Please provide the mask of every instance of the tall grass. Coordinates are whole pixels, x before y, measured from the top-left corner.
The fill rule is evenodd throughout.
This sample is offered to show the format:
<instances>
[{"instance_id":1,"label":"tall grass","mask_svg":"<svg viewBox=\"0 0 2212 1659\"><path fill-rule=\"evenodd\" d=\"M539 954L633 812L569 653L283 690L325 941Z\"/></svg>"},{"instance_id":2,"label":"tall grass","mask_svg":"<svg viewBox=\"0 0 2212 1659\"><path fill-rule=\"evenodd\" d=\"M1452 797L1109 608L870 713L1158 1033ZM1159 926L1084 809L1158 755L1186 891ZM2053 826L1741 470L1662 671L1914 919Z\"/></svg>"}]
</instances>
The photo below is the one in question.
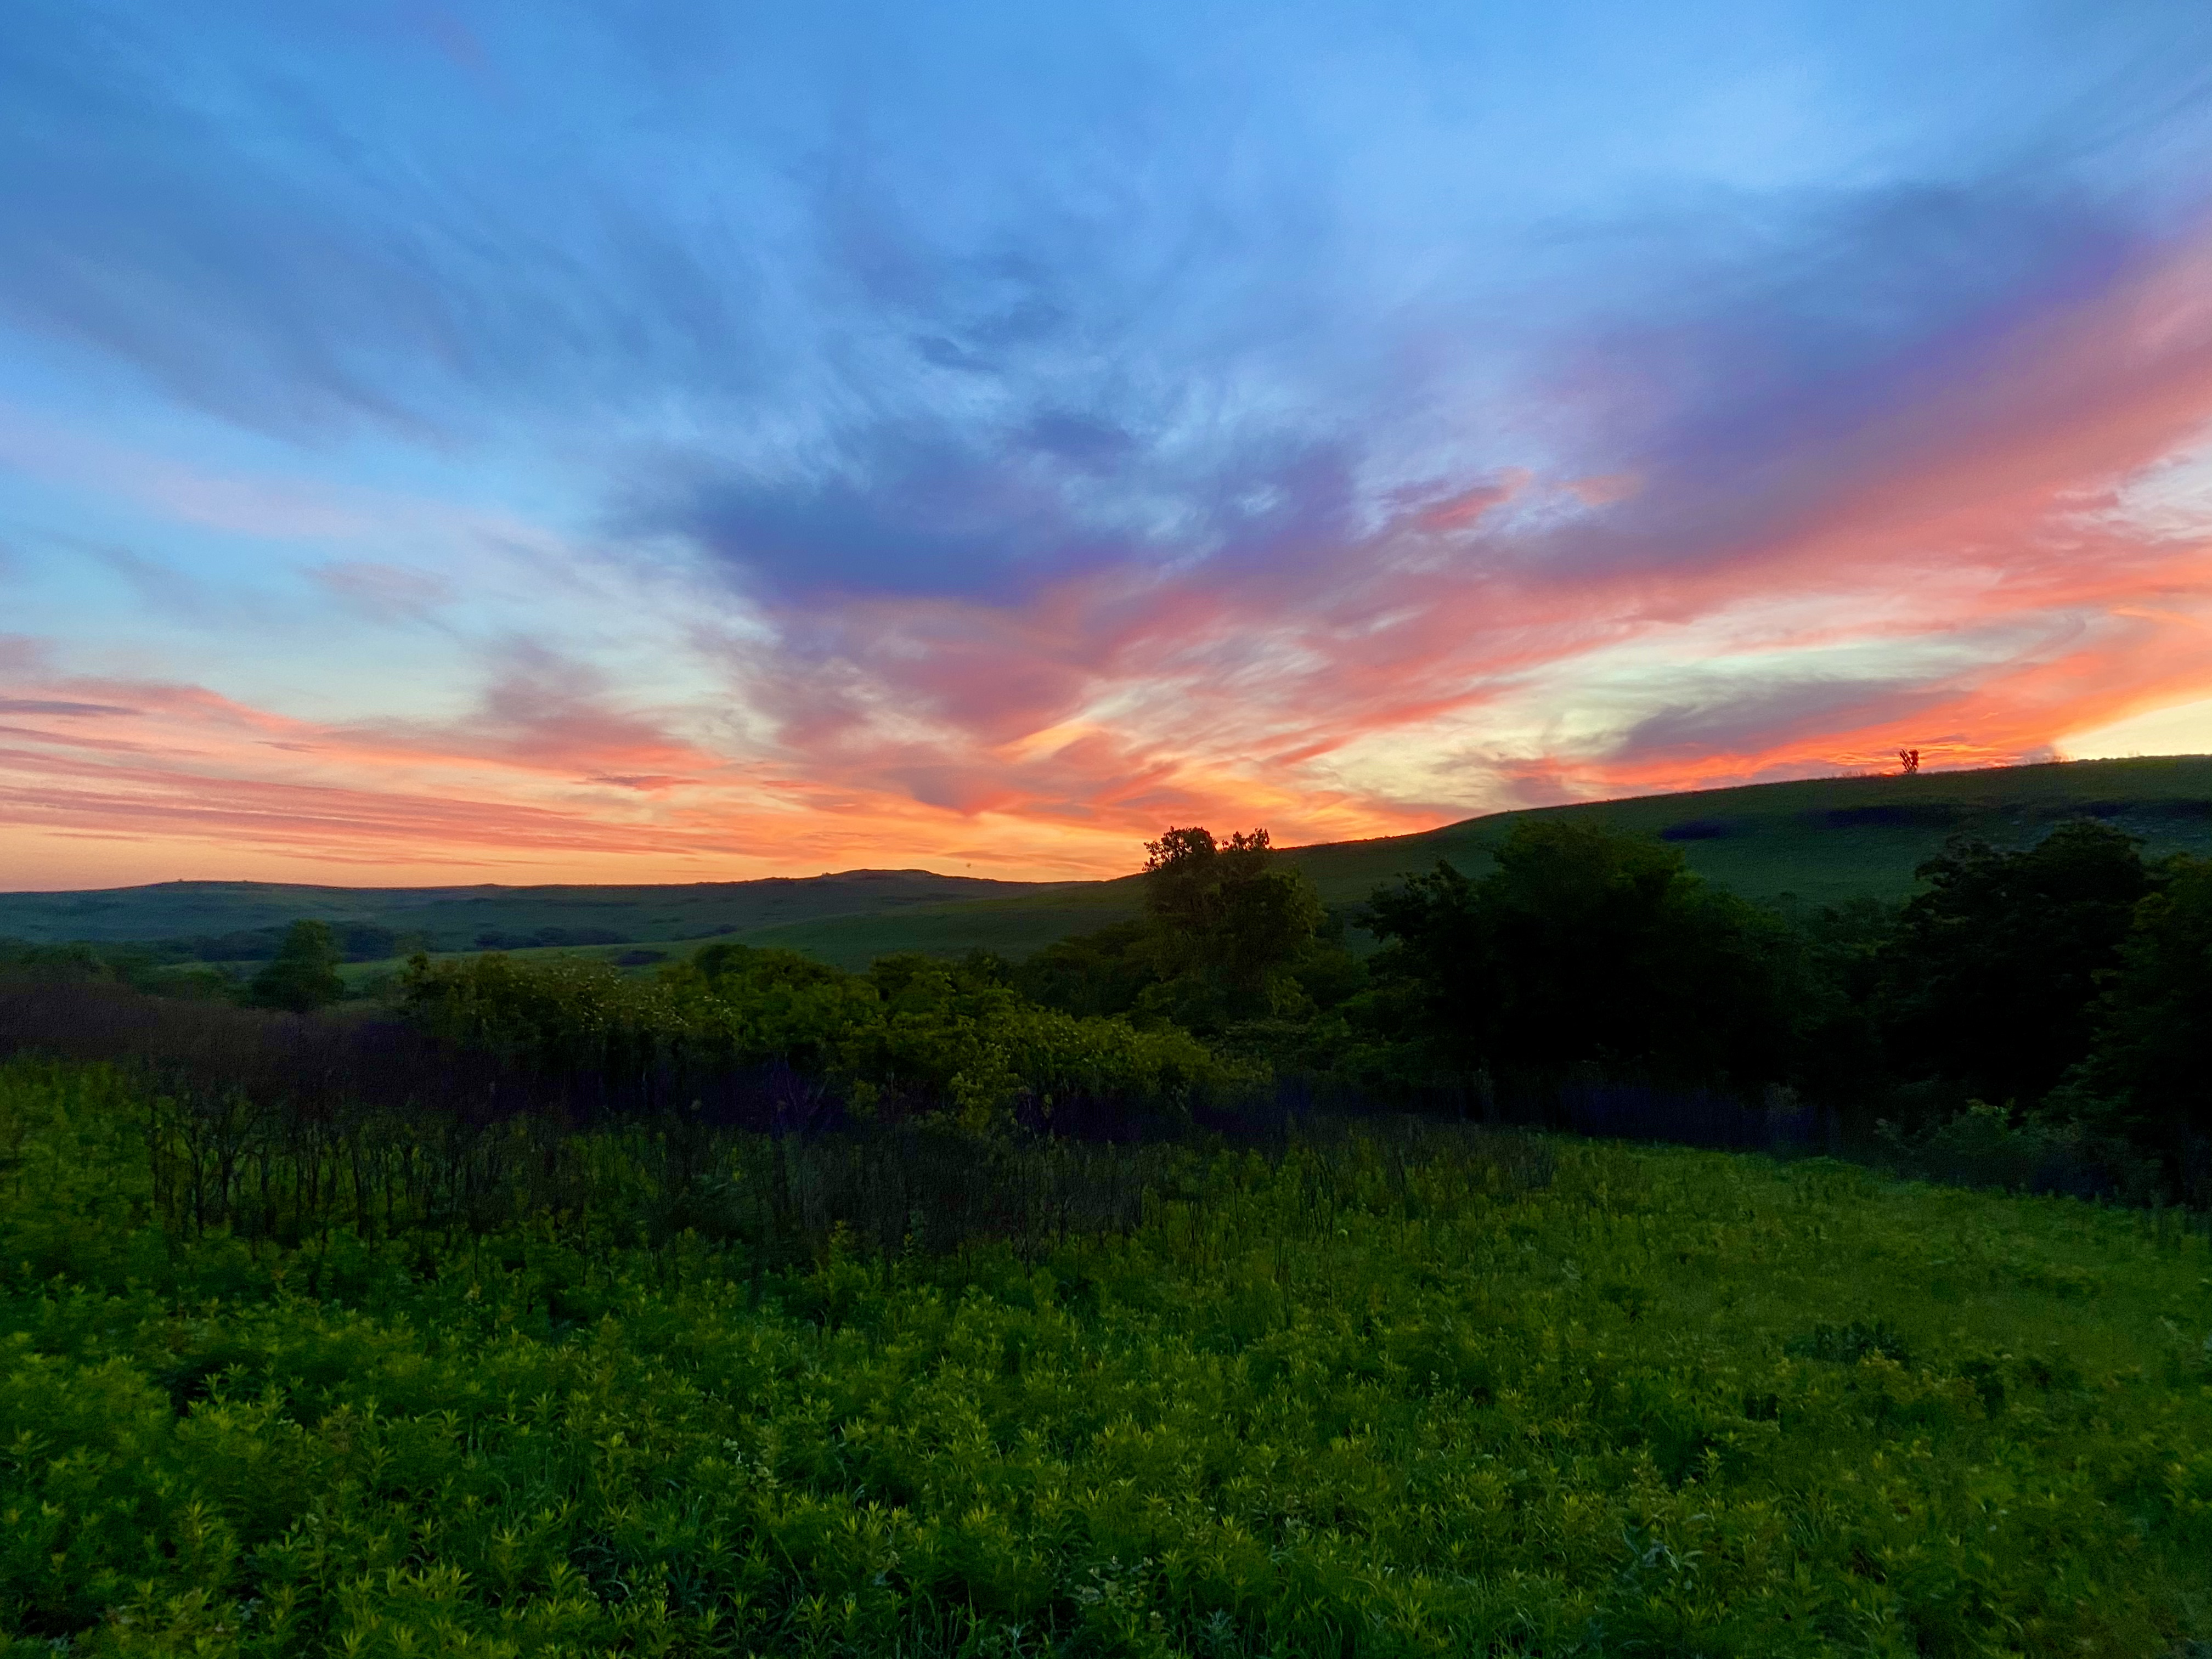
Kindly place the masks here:
<instances>
[{"instance_id":1,"label":"tall grass","mask_svg":"<svg viewBox=\"0 0 2212 1659\"><path fill-rule=\"evenodd\" d=\"M657 1176L632 1126L577 1133L564 1153L577 1204L452 1243L418 1227L364 1238L342 1222L297 1243L165 1222L144 1130L152 1102L115 1070L20 1060L0 1072L0 1618L15 1654L970 1656L2165 1655L2212 1634L2212 1413L2201 1239L2148 1212L1887 1185L1854 1165L1577 1143L1425 1121L1331 1124L1247 1148L1106 1144L1079 1149L1013 1211L1048 1221L1055 1180L1093 1206L1024 1237L985 1228L936 1253L915 1235L880 1250L837 1223L830 1138L718 1141L733 1187L797 1188L820 1231L807 1259L761 1262L744 1237L641 1236Z\"/></svg>"}]
</instances>

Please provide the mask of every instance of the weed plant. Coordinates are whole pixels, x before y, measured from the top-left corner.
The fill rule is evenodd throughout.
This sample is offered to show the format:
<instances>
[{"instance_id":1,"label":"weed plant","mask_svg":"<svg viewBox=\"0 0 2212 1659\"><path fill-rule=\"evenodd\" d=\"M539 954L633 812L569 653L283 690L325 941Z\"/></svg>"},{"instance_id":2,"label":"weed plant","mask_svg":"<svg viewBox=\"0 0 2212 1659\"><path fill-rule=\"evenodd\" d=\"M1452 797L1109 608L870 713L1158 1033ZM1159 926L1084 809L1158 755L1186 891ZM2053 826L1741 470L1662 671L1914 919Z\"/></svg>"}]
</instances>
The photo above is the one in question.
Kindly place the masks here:
<instances>
[{"instance_id":1,"label":"weed plant","mask_svg":"<svg viewBox=\"0 0 2212 1659\"><path fill-rule=\"evenodd\" d=\"M158 1100L109 1068L18 1060L0 1074L0 1620L19 1654L1457 1655L2164 1655L2212 1637L2212 1255L2175 1214L1886 1183L1854 1165L1604 1145L1389 1120L1313 1130L1262 1151L1168 1146L984 1151L948 1127L905 1144L716 1137L689 1176L642 1125L547 1141L503 1165L478 1230L404 1210L363 1232L330 1191L291 1229L187 1215L161 1172ZM933 1203L963 1151L998 1206L880 1242L836 1219L833 1198L783 1229L729 1223L750 1194L838 1188L902 1161L915 1201Z\"/></svg>"}]
</instances>

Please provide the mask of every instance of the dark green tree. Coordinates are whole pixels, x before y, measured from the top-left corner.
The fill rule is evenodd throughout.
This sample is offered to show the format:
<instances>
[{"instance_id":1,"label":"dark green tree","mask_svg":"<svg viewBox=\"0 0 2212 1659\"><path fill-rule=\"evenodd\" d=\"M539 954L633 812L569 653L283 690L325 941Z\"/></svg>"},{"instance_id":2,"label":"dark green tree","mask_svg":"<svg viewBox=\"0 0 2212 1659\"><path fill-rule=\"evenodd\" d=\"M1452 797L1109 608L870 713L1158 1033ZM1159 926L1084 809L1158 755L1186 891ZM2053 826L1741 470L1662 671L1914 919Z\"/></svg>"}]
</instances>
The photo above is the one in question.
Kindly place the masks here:
<instances>
[{"instance_id":1,"label":"dark green tree","mask_svg":"<svg viewBox=\"0 0 2212 1659\"><path fill-rule=\"evenodd\" d=\"M1202 828L1170 829L1147 847L1144 898L1151 927L1147 945L1160 981L1145 992L1144 1005L1196 1031L1215 1031L1240 1022L1304 1011L1306 1000L1292 971L1311 948L1325 911L1310 880L1300 872L1279 866L1267 830L1234 833L1224 843Z\"/></svg>"},{"instance_id":2,"label":"dark green tree","mask_svg":"<svg viewBox=\"0 0 2212 1659\"><path fill-rule=\"evenodd\" d=\"M1367 924L1388 945L1374 968L1379 985L1370 1005L1400 1039L1425 1044L1435 1063L1450 1070L1493 1069L1555 1074L1582 1067L1673 1081L1767 1082L1784 1075L1790 1066L1802 970L1793 936L1778 920L1699 880L1674 848L1580 823L1544 819L1522 823L1496 851L1494 870L1476 882L1448 864L1375 895Z\"/></svg>"},{"instance_id":3,"label":"dark green tree","mask_svg":"<svg viewBox=\"0 0 2212 1659\"><path fill-rule=\"evenodd\" d=\"M321 921L301 920L290 924L274 958L251 981L250 1000L257 1006L307 1013L342 999L345 988L336 969L343 957L333 930Z\"/></svg>"},{"instance_id":4,"label":"dark green tree","mask_svg":"<svg viewBox=\"0 0 2212 1659\"><path fill-rule=\"evenodd\" d=\"M2154 885L2132 837L2103 823L2085 819L2064 823L2033 848L2002 850L1980 841L1957 840L1917 872L1929 886L1908 903L1886 952L1883 1037L1889 1068L1899 1079L1997 1103L2035 1104L2088 1049L2100 975L2116 968L2137 905Z\"/></svg>"},{"instance_id":5,"label":"dark green tree","mask_svg":"<svg viewBox=\"0 0 2212 1659\"><path fill-rule=\"evenodd\" d=\"M2181 856L2164 866L2162 884L2135 907L2130 932L2118 948L2119 967L2107 977L2092 1011L2091 1051L2059 1093L2056 1103L2098 1126L2174 1154L2212 1135L2212 860Z\"/></svg>"},{"instance_id":6,"label":"dark green tree","mask_svg":"<svg viewBox=\"0 0 2212 1659\"><path fill-rule=\"evenodd\" d=\"M1024 959L1012 969L1012 981L1024 995L1041 1004L1079 1016L1109 1016L1133 1012L1147 988L1159 982L1159 966L1150 947L1154 929L1148 918L1137 918L1053 942Z\"/></svg>"}]
</instances>

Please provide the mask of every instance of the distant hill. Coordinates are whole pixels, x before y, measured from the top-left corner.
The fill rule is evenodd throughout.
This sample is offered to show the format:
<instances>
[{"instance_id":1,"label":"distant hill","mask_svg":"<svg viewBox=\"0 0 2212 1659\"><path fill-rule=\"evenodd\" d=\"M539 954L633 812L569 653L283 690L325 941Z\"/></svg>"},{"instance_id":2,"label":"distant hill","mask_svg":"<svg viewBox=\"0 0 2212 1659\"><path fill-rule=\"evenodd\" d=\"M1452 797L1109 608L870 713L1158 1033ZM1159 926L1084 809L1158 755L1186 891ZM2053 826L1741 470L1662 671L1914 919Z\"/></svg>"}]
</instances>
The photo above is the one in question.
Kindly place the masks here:
<instances>
[{"instance_id":1,"label":"distant hill","mask_svg":"<svg viewBox=\"0 0 2212 1659\"><path fill-rule=\"evenodd\" d=\"M893 915L906 908L1050 890L1055 885L938 875L930 872L861 870L815 877L683 884L347 888L241 882L174 882L149 886L81 892L0 894L0 936L44 941L236 940L243 946L302 917L326 921L341 930L383 930L434 951L693 940L846 914Z\"/></svg>"},{"instance_id":2,"label":"distant hill","mask_svg":"<svg viewBox=\"0 0 2212 1659\"><path fill-rule=\"evenodd\" d=\"M590 946L600 953L719 937L790 946L849 967L898 949L953 953L980 945L1014 957L1138 913L1140 889L1134 875L1110 881L1036 884L941 876L921 871L861 871L811 878L686 885L366 889L190 882L88 893L0 895L0 937L109 941L253 936L264 941L289 920L309 915L446 951ZM1915 869L1956 832L2019 845L2072 817L2098 817L2143 838L2148 853L2212 852L2212 756L2069 763L1973 771L1814 780L1495 813L1411 836L1285 849L1332 904L1351 908L1385 882L1446 860L1474 874L1515 823L1531 817L1577 819L1671 842L1705 877L1755 899L1832 902L1862 895L1895 899L1913 890Z\"/></svg>"}]
</instances>

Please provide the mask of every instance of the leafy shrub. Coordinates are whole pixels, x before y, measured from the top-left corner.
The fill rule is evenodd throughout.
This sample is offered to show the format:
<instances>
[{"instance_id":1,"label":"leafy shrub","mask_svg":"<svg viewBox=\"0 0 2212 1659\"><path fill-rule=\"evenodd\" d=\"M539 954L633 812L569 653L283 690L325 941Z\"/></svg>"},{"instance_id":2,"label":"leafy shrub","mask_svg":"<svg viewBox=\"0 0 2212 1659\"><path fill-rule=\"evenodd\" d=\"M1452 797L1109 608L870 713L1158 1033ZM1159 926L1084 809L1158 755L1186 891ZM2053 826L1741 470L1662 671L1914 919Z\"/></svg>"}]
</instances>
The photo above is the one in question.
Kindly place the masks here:
<instances>
[{"instance_id":1,"label":"leafy shrub","mask_svg":"<svg viewBox=\"0 0 2212 1659\"><path fill-rule=\"evenodd\" d=\"M250 981L249 993L256 1005L305 1013L337 1001L344 994L344 984L335 969L343 957L336 935L327 923L303 919L290 925L273 959Z\"/></svg>"},{"instance_id":2,"label":"leafy shrub","mask_svg":"<svg viewBox=\"0 0 2212 1659\"><path fill-rule=\"evenodd\" d=\"M838 1106L867 1115L942 1112L978 1132L1024 1119L1042 1125L1072 1105L1181 1121L1202 1091L1260 1084L1260 1077L1224 1064L1194 1038L1174 1027L1140 1030L1117 1018L1076 1017L1031 1003L995 977L917 956L884 958L866 975L846 974L792 953L720 942L651 979L627 978L605 963L576 957L526 963L501 955L411 965L403 988L408 1011L427 1030L454 1042L540 1072L605 1081L610 1097L679 1104L708 1078L781 1066L799 1085L802 1122Z\"/></svg>"},{"instance_id":3,"label":"leafy shrub","mask_svg":"<svg viewBox=\"0 0 2212 1659\"><path fill-rule=\"evenodd\" d=\"M2094 1042L2053 1103L2163 1153L2195 1202L2212 1205L2212 1109L2207 1106L2203 1080L2212 1060L2212 860L2179 857L2165 866L2161 887L2137 904L2115 969L2104 977L2102 992L2088 1013L2094 1023Z\"/></svg>"},{"instance_id":4,"label":"leafy shrub","mask_svg":"<svg viewBox=\"0 0 2212 1659\"><path fill-rule=\"evenodd\" d=\"M1867 1322L1853 1322L1841 1325L1819 1323L1808 1334L1790 1340L1784 1351L1793 1356L1844 1364L1854 1364L1873 1354L1909 1368L1912 1358L1905 1338L1884 1320L1875 1319Z\"/></svg>"},{"instance_id":5,"label":"leafy shrub","mask_svg":"<svg viewBox=\"0 0 2212 1659\"><path fill-rule=\"evenodd\" d=\"M1965 1110L1912 1135L1887 1122L1880 1126L1881 1143L1901 1170L1928 1179L1957 1185L1990 1187L2016 1192L2063 1193L2083 1198L2111 1196L2147 1203L2160 1185L2157 1164L2125 1143L2074 1122L2036 1114L2019 1114L1976 1100Z\"/></svg>"},{"instance_id":6,"label":"leafy shrub","mask_svg":"<svg viewBox=\"0 0 2212 1659\"><path fill-rule=\"evenodd\" d=\"M2130 836L2111 826L2087 818L2063 824L2031 848L2007 849L1960 839L1919 869L1927 888L1906 904L1887 956L1886 1018L1895 1059L1904 1073L1943 1079L1965 1093L2026 1106L2039 1103L2087 1048L2098 975L2116 966L2135 908L2154 881Z\"/></svg>"}]
</instances>

